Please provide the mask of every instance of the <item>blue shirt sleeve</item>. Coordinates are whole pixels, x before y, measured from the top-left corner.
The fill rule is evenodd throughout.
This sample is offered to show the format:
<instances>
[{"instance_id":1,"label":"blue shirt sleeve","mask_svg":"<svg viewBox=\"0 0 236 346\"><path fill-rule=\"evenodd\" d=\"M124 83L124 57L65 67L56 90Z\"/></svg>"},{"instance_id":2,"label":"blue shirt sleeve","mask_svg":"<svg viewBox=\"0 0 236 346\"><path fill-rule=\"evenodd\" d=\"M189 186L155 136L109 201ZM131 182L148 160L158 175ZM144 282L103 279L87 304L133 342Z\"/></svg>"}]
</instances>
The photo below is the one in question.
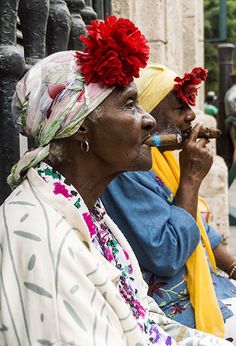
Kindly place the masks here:
<instances>
[{"instance_id":1,"label":"blue shirt sleeve","mask_svg":"<svg viewBox=\"0 0 236 346\"><path fill-rule=\"evenodd\" d=\"M102 197L102 200L108 213L124 234L129 242L135 253L141 266L149 271L163 277L172 277L178 273L197 246L200 240L200 234L199 229L195 220L188 212L179 207L169 204L163 195L162 189L156 181L154 172L151 171L147 172L133 172L125 173L116 178L108 187Z\"/></svg>"},{"instance_id":2,"label":"blue shirt sleeve","mask_svg":"<svg viewBox=\"0 0 236 346\"><path fill-rule=\"evenodd\" d=\"M207 234L209 239L212 250L213 250L221 243L222 237L217 231L215 231L213 227L207 224L204 218L202 218L203 223Z\"/></svg>"}]
</instances>

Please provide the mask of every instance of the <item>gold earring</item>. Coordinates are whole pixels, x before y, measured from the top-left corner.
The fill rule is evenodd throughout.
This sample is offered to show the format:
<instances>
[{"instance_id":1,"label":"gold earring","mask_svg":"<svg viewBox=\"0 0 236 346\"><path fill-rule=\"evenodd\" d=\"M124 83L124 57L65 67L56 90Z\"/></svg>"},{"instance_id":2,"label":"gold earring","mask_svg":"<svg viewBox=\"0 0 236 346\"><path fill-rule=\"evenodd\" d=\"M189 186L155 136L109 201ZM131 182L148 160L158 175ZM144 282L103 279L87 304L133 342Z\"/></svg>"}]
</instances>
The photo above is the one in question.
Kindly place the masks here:
<instances>
[{"instance_id":1,"label":"gold earring","mask_svg":"<svg viewBox=\"0 0 236 346\"><path fill-rule=\"evenodd\" d=\"M89 150L89 143L85 138L85 140L81 142L81 151L87 153Z\"/></svg>"}]
</instances>

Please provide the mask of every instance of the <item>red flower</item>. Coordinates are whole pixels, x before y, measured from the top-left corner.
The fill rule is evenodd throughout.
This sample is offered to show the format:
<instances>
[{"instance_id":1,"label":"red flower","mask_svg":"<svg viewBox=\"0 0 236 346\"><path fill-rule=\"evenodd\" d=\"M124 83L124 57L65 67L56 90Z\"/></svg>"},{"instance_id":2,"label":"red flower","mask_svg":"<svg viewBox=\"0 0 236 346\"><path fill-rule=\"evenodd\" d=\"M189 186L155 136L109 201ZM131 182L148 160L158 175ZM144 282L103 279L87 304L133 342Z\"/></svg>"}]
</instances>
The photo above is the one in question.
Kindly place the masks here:
<instances>
[{"instance_id":1,"label":"red flower","mask_svg":"<svg viewBox=\"0 0 236 346\"><path fill-rule=\"evenodd\" d=\"M207 76L208 70L200 67L197 67L193 69L191 73L186 73L183 78L177 77L175 79L176 84L174 85L174 89L177 93L177 97L184 103L189 105L194 106L196 102L196 98L198 90L198 85L202 82L200 81L205 81Z\"/></svg>"},{"instance_id":2,"label":"red flower","mask_svg":"<svg viewBox=\"0 0 236 346\"><path fill-rule=\"evenodd\" d=\"M130 20L122 18L117 19L115 16L110 16L106 18L105 22L100 22L97 20L91 22L91 25L87 26L88 32L88 38L81 36L80 39L85 45L84 52L76 51L76 58L79 65L81 65L81 71L85 78L86 83L96 82L109 87L116 86L126 87L129 83L133 81L133 77L139 77L139 69L146 66L149 55L149 49L146 38L141 33L138 29Z\"/></svg>"}]
</instances>

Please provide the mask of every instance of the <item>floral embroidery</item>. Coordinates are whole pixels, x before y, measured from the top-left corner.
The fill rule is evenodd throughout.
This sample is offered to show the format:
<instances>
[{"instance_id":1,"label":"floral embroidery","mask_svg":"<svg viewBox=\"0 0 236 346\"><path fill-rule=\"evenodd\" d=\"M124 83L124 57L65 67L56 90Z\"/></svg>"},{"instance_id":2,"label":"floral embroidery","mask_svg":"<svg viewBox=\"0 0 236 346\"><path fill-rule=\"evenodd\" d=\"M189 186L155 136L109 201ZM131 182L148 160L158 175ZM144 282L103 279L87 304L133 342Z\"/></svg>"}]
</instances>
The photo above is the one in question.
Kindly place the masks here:
<instances>
[{"instance_id":1,"label":"floral embroidery","mask_svg":"<svg viewBox=\"0 0 236 346\"><path fill-rule=\"evenodd\" d=\"M96 227L93 222L90 213L83 213L83 217L88 227L90 234L91 239L93 239L94 235L96 235Z\"/></svg>"},{"instance_id":2,"label":"floral embroidery","mask_svg":"<svg viewBox=\"0 0 236 346\"><path fill-rule=\"evenodd\" d=\"M68 198L73 196L69 193L69 192L64 185L59 182L55 182L54 184L54 188L53 192L57 195L57 194L61 194L65 197Z\"/></svg>"},{"instance_id":3,"label":"floral embroidery","mask_svg":"<svg viewBox=\"0 0 236 346\"><path fill-rule=\"evenodd\" d=\"M148 291L148 295L152 296L154 293L158 295L161 298L163 298L163 294L161 290L161 286L162 287L166 285L166 282L160 282L155 280L155 276L156 275L152 274L149 280L148 285L149 286Z\"/></svg>"},{"instance_id":4,"label":"floral embroidery","mask_svg":"<svg viewBox=\"0 0 236 346\"><path fill-rule=\"evenodd\" d=\"M184 310L184 306L180 304L176 303L176 305L175 303L171 309L171 311L175 314L182 313Z\"/></svg>"}]
</instances>

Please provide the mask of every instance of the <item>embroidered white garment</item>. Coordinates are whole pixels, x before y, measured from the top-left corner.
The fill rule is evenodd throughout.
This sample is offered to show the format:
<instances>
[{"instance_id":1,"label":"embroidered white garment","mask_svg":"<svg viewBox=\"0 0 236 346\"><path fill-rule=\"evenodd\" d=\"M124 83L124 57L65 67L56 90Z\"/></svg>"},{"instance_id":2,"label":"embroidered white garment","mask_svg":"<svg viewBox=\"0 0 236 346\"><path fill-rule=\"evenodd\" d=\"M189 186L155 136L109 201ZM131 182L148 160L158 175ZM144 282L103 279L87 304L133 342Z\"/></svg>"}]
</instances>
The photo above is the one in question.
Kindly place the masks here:
<instances>
[{"instance_id":1,"label":"embroidered white garment","mask_svg":"<svg viewBox=\"0 0 236 346\"><path fill-rule=\"evenodd\" d=\"M30 169L26 180L13 192L0 209L0 236L1 276L0 297L1 301L0 322L0 345L17 346L36 345L101 346L105 345L116 346L130 345L139 346L149 344L144 333L142 333L129 307L120 296L118 286L120 271L107 261L101 253L96 249L91 240L88 228L79 210L62 195L55 195L47 184L38 175L34 169ZM159 324L162 336L166 333L174 338L169 345L195 345L199 346L232 345L226 341L182 326L166 318L153 300L146 297L147 287L143 280L135 257L125 238L109 217L105 214L104 219L108 227L119 243L129 254L133 269L138 292L137 294L143 306L149 313L149 318ZM160 339L159 345L168 345Z\"/></svg>"}]
</instances>

